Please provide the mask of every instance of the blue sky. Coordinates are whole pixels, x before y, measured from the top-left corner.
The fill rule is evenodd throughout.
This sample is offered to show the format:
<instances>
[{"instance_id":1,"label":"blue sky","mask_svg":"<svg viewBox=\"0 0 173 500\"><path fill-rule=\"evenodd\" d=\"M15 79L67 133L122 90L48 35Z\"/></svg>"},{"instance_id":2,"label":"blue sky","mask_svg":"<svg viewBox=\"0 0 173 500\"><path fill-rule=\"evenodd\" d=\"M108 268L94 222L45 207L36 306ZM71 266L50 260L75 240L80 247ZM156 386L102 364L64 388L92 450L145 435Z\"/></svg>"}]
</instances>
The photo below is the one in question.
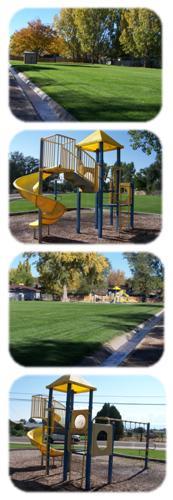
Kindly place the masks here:
<instances>
[{"instance_id":1,"label":"blue sky","mask_svg":"<svg viewBox=\"0 0 173 500\"><path fill-rule=\"evenodd\" d=\"M12 17L9 28L10 34L11 35L15 32L13 31L19 30L22 28L26 27L29 21L40 18L42 22L46 24L52 24L54 16L58 14L60 10L61 9L55 8L47 8L43 9L39 8L26 8L28 9L24 9L17 11L17 13Z\"/></svg>"},{"instance_id":2,"label":"blue sky","mask_svg":"<svg viewBox=\"0 0 173 500\"><path fill-rule=\"evenodd\" d=\"M98 252L108 258L111 264L113 269L118 269L123 270L127 278L128 277L129 277L131 273L130 272L127 261L124 258L122 253L117 253L119 252L114 253L110 252ZM15 269L18 265L20 261L24 262L24 259L23 254L20 254L12 261L10 267ZM33 276L38 276L38 274L35 268L35 255L34 258L30 260Z\"/></svg>"},{"instance_id":3,"label":"blue sky","mask_svg":"<svg viewBox=\"0 0 173 500\"><path fill-rule=\"evenodd\" d=\"M63 135L75 138L77 142L81 141L83 139L93 131L91 130L62 130L58 131L56 130L32 131L25 131L16 135L11 142L10 147L10 152L18 151L22 153L27 156L31 155L39 159L40 138L59 133ZM150 165L154 161L155 157L155 153L152 153L149 157L140 150L134 151L130 145L130 137L127 131L111 130L106 130L106 133L118 142L124 146L124 148L121 152L121 157L122 161L129 162L134 162L137 171ZM115 163L116 159L116 151L105 153L105 161L109 164Z\"/></svg>"},{"instance_id":4,"label":"blue sky","mask_svg":"<svg viewBox=\"0 0 173 500\"><path fill-rule=\"evenodd\" d=\"M123 419L141 421L150 421L153 427L165 427L165 405L165 394L163 386L156 378L149 376L116 376L101 375L97 376L82 376L98 390L94 392L94 398L93 417L99 411L104 403L108 402L116 405L121 414ZM32 394L47 394L48 392L44 387L62 375L56 373L51 376L25 376L15 381L10 392L10 418L16 420L23 418L30 418L31 402L31 398ZM88 394L75 396L75 404L76 408L87 408ZM55 399L65 403L65 394L56 392L54 394ZM128 403L136 403L136 405L131 405Z\"/></svg>"}]
</instances>

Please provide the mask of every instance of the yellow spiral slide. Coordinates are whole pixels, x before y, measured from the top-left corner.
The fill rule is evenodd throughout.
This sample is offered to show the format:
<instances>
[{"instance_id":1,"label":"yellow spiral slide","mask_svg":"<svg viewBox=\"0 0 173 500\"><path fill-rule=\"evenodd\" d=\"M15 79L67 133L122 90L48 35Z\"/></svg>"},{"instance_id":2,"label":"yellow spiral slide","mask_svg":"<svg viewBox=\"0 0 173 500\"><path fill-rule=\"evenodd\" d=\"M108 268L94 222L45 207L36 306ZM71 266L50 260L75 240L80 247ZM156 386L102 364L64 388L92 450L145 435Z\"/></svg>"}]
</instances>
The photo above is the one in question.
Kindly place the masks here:
<instances>
[{"instance_id":1,"label":"yellow spiral slide","mask_svg":"<svg viewBox=\"0 0 173 500\"><path fill-rule=\"evenodd\" d=\"M27 433L27 436L31 442L31 444L37 447L43 456L46 455L47 451L47 444L43 442L43 429L40 427L38 428L33 429ZM50 457L54 458L57 457L63 456L64 452L63 450L59 450L52 447L50 447ZM59 423L61 419L61 417L57 415L54 415L54 423L55 421ZM47 431L47 427L44 427L45 431Z\"/></svg>"},{"instance_id":2,"label":"yellow spiral slide","mask_svg":"<svg viewBox=\"0 0 173 500\"><path fill-rule=\"evenodd\" d=\"M15 180L13 184L21 196L34 204L34 206L41 210L42 214L42 225L52 225L59 220L68 209L63 204L56 200L54 200L42 194L39 194L39 172L33 173L20 177ZM66 169L60 166L61 167L52 167L43 169L42 175L42 179L45 180L50 176L57 173L63 173L66 180L68 180L73 183L75 187L77 186L81 188L82 191L88 192L92 192L97 190L94 184L94 174L92 183L87 177L87 168L83 167L83 172L82 170L76 173L72 170ZM38 227L39 224L38 219L35 221L30 223L29 225L34 228Z\"/></svg>"}]
</instances>

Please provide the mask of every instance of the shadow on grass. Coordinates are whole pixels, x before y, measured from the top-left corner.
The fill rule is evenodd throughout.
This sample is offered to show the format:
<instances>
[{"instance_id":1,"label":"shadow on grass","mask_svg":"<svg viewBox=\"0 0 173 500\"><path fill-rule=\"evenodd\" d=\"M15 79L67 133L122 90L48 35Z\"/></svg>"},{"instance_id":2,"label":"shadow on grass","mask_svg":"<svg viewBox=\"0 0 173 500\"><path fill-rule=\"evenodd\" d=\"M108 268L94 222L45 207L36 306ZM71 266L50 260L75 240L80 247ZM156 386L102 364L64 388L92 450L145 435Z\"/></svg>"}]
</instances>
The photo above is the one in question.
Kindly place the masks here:
<instances>
[{"instance_id":1,"label":"shadow on grass","mask_svg":"<svg viewBox=\"0 0 173 500\"><path fill-rule=\"evenodd\" d=\"M20 364L26 366L71 366L76 365L81 362L83 357L92 353L97 350L101 347L101 342L79 342L81 343L59 340L50 340L40 339L40 341L34 341L30 344L28 343L24 343L16 346L10 345L10 352L15 361Z\"/></svg>"}]
</instances>

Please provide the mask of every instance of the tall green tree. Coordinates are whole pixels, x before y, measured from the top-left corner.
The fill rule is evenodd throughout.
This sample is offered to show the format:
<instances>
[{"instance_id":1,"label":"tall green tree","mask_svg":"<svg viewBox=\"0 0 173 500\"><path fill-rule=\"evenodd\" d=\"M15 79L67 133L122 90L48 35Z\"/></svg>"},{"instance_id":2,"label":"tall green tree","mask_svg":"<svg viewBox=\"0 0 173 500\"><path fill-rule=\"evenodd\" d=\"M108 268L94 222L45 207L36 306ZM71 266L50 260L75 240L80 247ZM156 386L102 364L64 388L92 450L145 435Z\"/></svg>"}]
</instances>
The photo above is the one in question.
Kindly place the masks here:
<instances>
[{"instance_id":1,"label":"tall green tree","mask_svg":"<svg viewBox=\"0 0 173 500\"><path fill-rule=\"evenodd\" d=\"M130 144L133 150L141 149L143 153L149 155L153 152L157 153L156 154L156 157L159 158L161 157L161 144L159 139L156 135L151 132L144 130L129 130L128 133L130 136Z\"/></svg>"},{"instance_id":2,"label":"tall green tree","mask_svg":"<svg viewBox=\"0 0 173 500\"><path fill-rule=\"evenodd\" d=\"M118 440L123 437L124 432L124 428L122 418L120 413L117 408L109 403L104 403L104 404L100 411L97 413L96 418L96 422L99 423L105 423L107 422L103 419L102 421L101 417L108 417L114 419L119 419L116 422L114 433L114 440ZM104 437L100 436L100 440L101 439Z\"/></svg>"},{"instance_id":3,"label":"tall green tree","mask_svg":"<svg viewBox=\"0 0 173 500\"><path fill-rule=\"evenodd\" d=\"M62 49L62 54L68 57L72 58L73 61L78 61L81 57L81 46L80 41L78 35L78 31L76 23L75 14L76 9L66 8L60 10L60 14L54 16L53 26L58 36L62 38L64 42L63 51Z\"/></svg>"},{"instance_id":4,"label":"tall green tree","mask_svg":"<svg viewBox=\"0 0 173 500\"><path fill-rule=\"evenodd\" d=\"M13 184L14 180L21 176L31 173L38 170L39 164L39 160L30 156L24 156L23 153L16 151L10 153L9 158L9 190L11 193L14 188L13 189Z\"/></svg>"},{"instance_id":5,"label":"tall green tree","mask_svg":"<svg viewBox=\"0 0 173 500\"><path fill-rule=\"evenodd\" d=\"M31 271L31 267L29 261L27 260L24 262L19 262L17 268L14 268L10 269L9 278L10 285L11 284L20 284L28 286L32 286L34 282L34 279Z\"/></svg>"},{"instance_id":6,"label":"tall green tree","mask_svg":"<svg viewBox=\"0 0 173 500\"><path fill-rule=\"evenodd\" d=\"M162 299L163 292L163 283L164 271L163 266L160 260L155 256L151 254L143 252L141 253L135 253L127 252L129 253L124 253L124 257L128 262L132 275L132 285L134 293L140 294L144 302L152 291L153 293L159 294Z\"/></svg>"},{"instance_id":7,"label":"tall green tree","mask_svg":"<svg viewBox=\"0 0 173 500\"><path fill-rule=\"evenodd\" d=\"M161 58L161 22L158 16L152 11L148 9L136 9L122 9L121 18L121 28L120 43L122 47L125 54L131 55L135 58L142 58L144 66L150 65L152 58L157 58L158 62Z\"/></svg>"}]
</instances>

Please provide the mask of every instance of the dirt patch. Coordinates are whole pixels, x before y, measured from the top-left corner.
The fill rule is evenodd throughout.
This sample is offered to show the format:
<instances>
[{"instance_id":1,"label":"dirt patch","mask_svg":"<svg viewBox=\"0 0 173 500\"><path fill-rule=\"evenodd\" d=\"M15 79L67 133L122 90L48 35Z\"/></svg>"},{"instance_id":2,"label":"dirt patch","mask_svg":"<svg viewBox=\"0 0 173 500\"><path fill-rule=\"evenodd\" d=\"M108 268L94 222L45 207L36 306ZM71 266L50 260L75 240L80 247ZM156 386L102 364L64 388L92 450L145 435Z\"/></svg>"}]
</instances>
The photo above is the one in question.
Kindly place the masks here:
<instances>
[{"instance_id":1,"label":"dirt patch","mask_svg":"<svg viewBox=\"0 0 173 500\"><path fill-rule=\"evenodd\" d=\"M25 491L81 491L82 457L78 455L73 455L72 460L72 468L71 481L63 483L62 478L63 469L59 458L55 466L51 466L49 476L45 476L45 467L41 467L41 459L39 451L35 450L13 450L10 454L10 472L11 478L15 486ZM92 459L92 465L91 486L92 491L150 491L158 487L164 479L165 475L165 464L149 462L149 470L144 470L144 462L140 460L134 460L118 457L114 457L113 475L113 481L111 485L107 484L108 462L108 457L96 457ZM83 490L85 486L85 478L83 478L82 486Z\"/></svg>"},{"instance_id":2,"label":"dirt patch","mask_svg":"<svg viewBox=\"0 0 173 500\"><path fill-rule=\"evenodd\" d=\"M156 214L150 214L146 215L142 214L136 214L134 218L134 230L123 229L120 233L115 230L115 223L113 227L109 223L109 216L108 212L104 211L103 239L99 239L95 225L95 218L93 210L81 210L81 234L76 234L76 211L72 210L65 213L60 220L49 228L50 234L47 234L47 227L43 227L43 243L63 243L67 244L76 243L80 244L107 243L147 243L153 241L158 236L161 229L161 217ZM37 218L37 214L26 214L24 215L14 215L10 217L10 228L13 235L19 241L26 243L38 243L38 239L34 239L34 233L31 227L29 227L29 223L33 221Z\"/></svg>"}]
</instances>

